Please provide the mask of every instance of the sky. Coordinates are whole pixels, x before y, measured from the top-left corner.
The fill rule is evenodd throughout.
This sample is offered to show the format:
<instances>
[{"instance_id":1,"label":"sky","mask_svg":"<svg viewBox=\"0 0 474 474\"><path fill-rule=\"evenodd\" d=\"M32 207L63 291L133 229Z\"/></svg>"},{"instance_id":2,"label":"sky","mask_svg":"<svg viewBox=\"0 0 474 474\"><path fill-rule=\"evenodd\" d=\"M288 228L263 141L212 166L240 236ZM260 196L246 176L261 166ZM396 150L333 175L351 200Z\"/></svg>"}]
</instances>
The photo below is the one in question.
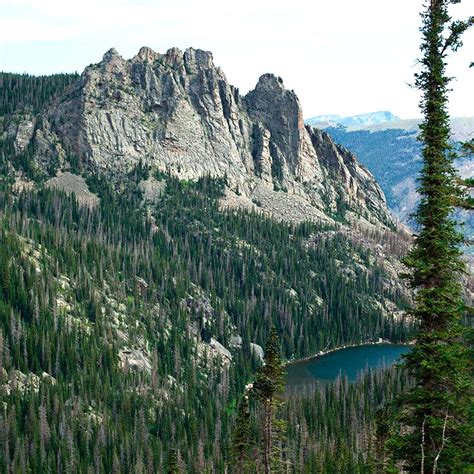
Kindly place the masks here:
<instances>
[{"instance_id":1,"label":"sky","mask_svg":"<svg viewBox=\"0 0 474 474\"><path fill-rule=\"evenodd\" d=\"M113 46L125 58L133 57L143 45L162 53L174 46L184 49L191 47L213 51L214 63L222 68L228 80L244 93L253 89L261 74L271 72L282 77L287 88L295 90L301 101L305 118L323 114L352 115L386 109L405 119L421 116L418 109L419 95L410 85L417 69L421 0L160 0L0 0L0 70L36 74L81 71L89 64L100 61L104 53ZM474 116L474 69L468 67L474 56L474 28L464 36L464 47L450 57L448 72L457 79L451 83L450 110L451 116ZM454 17L464 18L474 13L474 0L465 0L460 4L450 7Z\"/></svg>"}]
</instances>

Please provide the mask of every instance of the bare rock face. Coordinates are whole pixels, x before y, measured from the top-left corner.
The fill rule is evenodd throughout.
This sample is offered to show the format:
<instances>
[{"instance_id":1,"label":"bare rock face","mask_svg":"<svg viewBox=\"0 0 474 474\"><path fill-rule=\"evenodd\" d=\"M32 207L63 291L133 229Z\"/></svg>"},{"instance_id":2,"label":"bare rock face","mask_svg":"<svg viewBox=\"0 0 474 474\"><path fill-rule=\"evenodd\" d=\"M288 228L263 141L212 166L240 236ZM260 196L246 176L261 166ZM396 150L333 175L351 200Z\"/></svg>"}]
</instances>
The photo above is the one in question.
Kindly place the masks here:
<instances>
[{"instance_id":1,"label":"bare rock face","mask_svg":"<svg viewBox=\"0 0 474 474\"><path fill-rule=\"evenodd\" d=\"M87 165L111 175L122 175L141 162L184 179L196 179L204 175L227 176L230 190L243 197L242 202L259 201L263 210L284 220L330 219L347 208L371 223L386 225L391 223L382 193L371 174L347 151L333 143L327 134L305 126L301 107L295 92L285 89L282 79L270 74L261 76L255 89L242 98L237 89L228 83L223 72L214 65L211 53L190 48L183 53L174 47L162 55L144 47L131 60L124 60L113 48L107 52L100 63L87 67L79 79L49 107L35 133L38 161L47 163L52 157L62 164L70 154L75 154ZM272 193L280 194L277 206L268 204ZM293 209L308 209L301 213Z\"/></svg>"},{"instance_id":2,"label":"bare rock face","mask_svg":"<svg viewBox=\"0 0 474 474\"><path fill-rule=\"evenodd\" d=\"M68 193L74 193L80 205L91 207L97 206L99 202L99 198L90 191L83 177L67 172L64 173L61 173L57 176L52 178L45 183L47 187L56 188L64 191Z\"/></svg>"},{"instance_id":3,"label":"bare rock face","mask_svg":"<svg viewBox=\"0 0 474 474\"><path fill-rule=\"evenodd\" d=\"M141 350L136 349L134 350L128 349L124 349L119 352L119 358L120 360L119 365L122 370L135 369L148 372L151 372L151 363L147 355Z\"/></svg>"},{"instance_id":4,"label":"bare rock face","mask_svg":"<svg viewBox=\"0 0 474 474\"><path fill-rule=\"evenodd\" d=\"M259 345L254 343L251 343L250 346L252 355L253 355L261 362L265 361L264 360L264 352L263 348Z\"/></svg>"}]
</instances>

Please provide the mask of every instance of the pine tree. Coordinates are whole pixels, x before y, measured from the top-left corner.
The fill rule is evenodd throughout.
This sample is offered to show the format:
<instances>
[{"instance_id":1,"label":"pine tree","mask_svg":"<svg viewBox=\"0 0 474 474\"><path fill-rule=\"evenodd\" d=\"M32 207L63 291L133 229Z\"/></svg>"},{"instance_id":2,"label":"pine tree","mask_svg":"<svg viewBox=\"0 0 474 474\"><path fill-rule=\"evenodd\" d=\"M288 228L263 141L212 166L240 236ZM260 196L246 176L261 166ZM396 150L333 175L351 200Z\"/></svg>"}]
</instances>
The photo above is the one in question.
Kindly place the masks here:
<instances>
[{"instance_id":1,"label":"pine tree","mask_svg":"<svg viewBox=\"0 0 474 474\"><path fill-rule=\"evenodd\" d=\"M233 464L236 466L236 472L243 473L249 464L249 452L251 445L251 436L250 413L248 396L246 392L239 404L235 428L232 437L232 445L231 447Z\"/></svg>"},{"instance_id":2,"label":"pine tree","mask_svg":"<svg viewBox=\"0 0 474 474\"><path fill-rule=\"evenodd\" d=\"M167 473L170 474L175 474L179 473L178 460L178 453L176 448L171 448L168 454L168 463Z\"/></svg>"},{"instance_id":3,"label":"pine tree","mask_svg":"<svg viewBox=\"0 0 474 474\"><path fill-rule=\"evenodd\" d=\"M419 230L414 247L404 262L410 271L408 278L416 293L413 314L421 324L415 347L406 358L405 365L417 384L401 400L401 409L399 434L393 436L389 442L394 454L393 458L411 472L462 472L473 464L472 438L473 426L469 419L469 401L473 393L472 388L469 350L464 342L465 330L461 324L464 309L460 279L464 269L460 247L462 237L456 228L452 213L461 196L453 163L453 154L449 141L450 137L449 118L447 110L449 78L445 75L447 50L457 50L461 45L460 37L473 21L452 21L448 11L450 3L459 3L459 0L429 0L422 15L421 72L416 75L416 85L422 92L421 105L425 118L420 127L420 138L423 144L423 166L418 190L422 198L416 214Z\"/></svg>"},{"instance_id":4,"label":"pine tree","mask_svg":"<svg viewBox=\"0 0 474 474\"><path fill-rule=\"evenodd\" d=\"M283 404L278 398L278 394L282 392L285 386L283 365L280 353L279 341L276 328L272 326L265 350L264 359L264 363L259 370L254 384L253 389L258 401L264 406L264 421L262 433L263 437L263 460L265 474L271 472L272 467L278 466L281 459L281 455L279 447L284 429L280 420L276 420L275 411Z\"/></svg>"}]
</instances>

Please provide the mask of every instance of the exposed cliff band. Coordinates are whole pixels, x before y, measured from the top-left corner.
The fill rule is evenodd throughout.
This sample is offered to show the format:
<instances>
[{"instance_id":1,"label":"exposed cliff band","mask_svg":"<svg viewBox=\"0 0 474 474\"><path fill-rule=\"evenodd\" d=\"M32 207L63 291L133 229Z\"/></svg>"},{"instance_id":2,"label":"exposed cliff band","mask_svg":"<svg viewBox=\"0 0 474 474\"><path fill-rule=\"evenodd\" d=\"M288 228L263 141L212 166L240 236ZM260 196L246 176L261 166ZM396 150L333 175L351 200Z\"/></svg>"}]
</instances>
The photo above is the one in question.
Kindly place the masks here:
<instances>
[{"instance_id":1,"label":"exposed cliff band","mask_svg":"<svg viewBox=\"0 0 474 474\"><path fill-rule=\"evenodd\" d=\"M37 159L45 164L53 158L66 168L69 154L74 153L84 164L111 174L123 174L141 162L154 168L168 171L184 179L195 179L202 175L227 176L229 185L228 202L260 206L277 217L292 220L340 218L364 220L377 225L389 225L391 221L382 192L371 174L345 149L335 144L325 132L304 125L301 106L294 92L285 89L282 79L271 74L262 75L253 91L242 97L237 89L228 83L223 72L214 65L211 53L190 48L183 53L174 47L162 55L144 47L131 60L125 60L113 49L107 52L100 63L87 67L78 80L48 108L33 135Z\"/></svg>"}]
</instances>

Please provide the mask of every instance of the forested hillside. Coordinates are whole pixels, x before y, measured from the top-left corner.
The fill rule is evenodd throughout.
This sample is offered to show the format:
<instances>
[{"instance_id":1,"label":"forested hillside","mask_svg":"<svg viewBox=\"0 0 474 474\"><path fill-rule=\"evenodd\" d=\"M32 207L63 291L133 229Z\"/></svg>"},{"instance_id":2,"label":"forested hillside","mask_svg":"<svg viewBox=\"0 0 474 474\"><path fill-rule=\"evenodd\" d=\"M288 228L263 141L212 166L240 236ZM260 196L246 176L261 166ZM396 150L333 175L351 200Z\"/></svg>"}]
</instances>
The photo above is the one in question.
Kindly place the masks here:
<instances>
[{"instance_id":1,"label":"forested hillside","mask_svg":"<svg viewBox=\"0 0 474 474\"><path fill-rule=\"evenodd\" d=\"M474 19L462 0L378 3L372 2L313 2L302 9L289 2L240 2L237 6L207 2L124 1L46 2L0 2L4 69L58 72L82 63L82 72L38 76L0 71L0 474L428 474L474 474L474 310L474 251L469 245L474 238L474 117L466 116L467 74L474 64L463 52L453 64L449 55L460 50ZM392 108L401 114L421 115L421 119L401 119L387 110L352 116L325 115L306 120L303 107L351 111ZM160 47L167 41L214 47L217 53L197 48L155 50L145 45L129 54L143 38ZM237 83L231 82L217 62L222 60ZM287 76L289 87L268 65ZM93 49L106 45L109 49L101 56ZM407 78L417 94L405 88ZM418 59L412 58L418 40Z\"/></svg>"},{"instance_id":2,"label":"forested hillside","mask_svg":"<svg viewBox=\"0 0 474 474\"><path fill-rule=\"evenodd\" d=\"M393 125L384 129L381 124L377 130L357 130L340 127L331 127L325 129L333 138L337 142L351 150L374 175L384 191L389 208L404 222L414 226L412 217L419 199L416 179L422 167L421 154L422 143L417 139L418 132L416 120L412 125L406 129L397 128ZM458 157L454 162L461 178L469 178L474 173L474 161L472 156L467 155L458 148ZM459 118L452 121L453 138L460 140L472 139L473 128L470 132L465 131L466 123L474 124L473 120L468 118L463 119ZM460 222L464 222L463 233L472 240L474 233L474 221L471 213L458 211L457 217Z\"/></svg>"},{"instance_id":3,"label":"forested hillside","mask_svg":"<svg viewBox=\"0 0 474 474\"><path fill-rule=\"evenodd\" d=\"M415 192L416 185L414 178L421 168L421 144L416 138L417 133L412 130L387 129L375 132L364 130L354 130L349 131L342 127L333 127L326 129L336 141L356 153L367 167L373 171L379 182L383 184L387 199L387 204L398 214L406 218L413 209L413 203L409 210L400 208L408 204L402 202L402 193L397 192L399 187L403 186L402 182L408 178L412 180L413 187L412 191Z\"/></svg>"},{"instance_id":4,"label":"forested hillside","mask_svg":"<svg viewBox=\"0 0 474 474\"><path fill-rule=\"evenodd\" d=\"M257 362L251 351L250 343L262 344L270 321L276 322L283 337L283 349L286 357L308 355L326 347L384 337L398 341L408 335L404 322L382 317L373 296L385 288L387 298L403 306L403 298L384 284L384 271L370 264L370 255L340 235L310 224L293 228L252 214L220 212L214 196L220 192L219 183L205 179L194 184L167 178L167 191L158 205L156 222L146 218L136 195L113 197L105 182L90 180L92 189L100 190L101 204L95 209L80 207L74 197L46 189L13 197L6 187L2 194L1 274L2 288L2 386L5 415L4 462L40 469L45 466L72 466L81 461L84 469L96 461L101 469L111 470L114 463L131 469L139 459L159 469L170 446L162 440L176 437L186 465L191 466L201 449L205 461L217 465L225 460L225 446L217 446L213 430L223 431L219 439L226 440L232 412L229 408L242 390ZM25 449L38 436L38 454ZM307 244L309 237L319 235L317 246ZM137 447L134 436L139 429L143 440ZM232 342L232 336L242 336L242 343ZM25 432L21 426L38 426ZM356 255L361 264L352 264ZM338 270L345 267L350 274Z\"/></svg>"},{"instance_id":5,"label":"forested hillside","mask_svg":"<svg viewBox=\"0 0 474 474\"><path fill-rule=\"evenodd\" d=\"M49 76L34 76L26 74L18 74L14 73L0 72L0 116L22 112L28 112L37 113L42 110L44 105L63 91L66 87L74 82L79 77L78 74L60 74Z\"/></svg>"},{"instance_id":6,"label":"forested hillside","mask_svg":"<svg viewBox=\"0 0 474 474\"><path fill-rule=\"evenodd\" d=\"M2 93L4 115L1 156L0 223L0 470L10 472L163 472L175 464L187 472L223 472L230 461L230 442L239 398L261 362L261 348L273 323L280 336L284 359L307 356L324 349L381 338L397 341L408 339L413 330L403 311L408 306L406 290L396 281L397 261L406 244L399 235L386 229L355 228L349 232L344 222L292 224L274 220L260 212L225 207L226 177L184 180L141 164L113 181L69 158L68 171L51 166L50 177L36 172L32 145L19 146L6 132L20 114L32 114L68 83L68 75L37 81L11 76L8 84L20 84L28 90L38 87L41 94ZM311 447L302 455L303 446L294 440L288 445L287 458L298 472L304 466L320 466L322 461L334 464L334 472L348 471L367 462L367 442L341 458L338 446L351 440L362 425L368 434L374 426L357 411L350 412L358 419L342 432L330 429L324 437L309 412L298 414L309 401L291 401L289 436L294 435L296 417L304 418L309 430L301 432ZM313 394L333 422L346 424L346 415L338 421L335 413L347 397L363 397L374 411L384 400L364 384L357 388L338 388Z\"/></svg>"}]
</instances>

